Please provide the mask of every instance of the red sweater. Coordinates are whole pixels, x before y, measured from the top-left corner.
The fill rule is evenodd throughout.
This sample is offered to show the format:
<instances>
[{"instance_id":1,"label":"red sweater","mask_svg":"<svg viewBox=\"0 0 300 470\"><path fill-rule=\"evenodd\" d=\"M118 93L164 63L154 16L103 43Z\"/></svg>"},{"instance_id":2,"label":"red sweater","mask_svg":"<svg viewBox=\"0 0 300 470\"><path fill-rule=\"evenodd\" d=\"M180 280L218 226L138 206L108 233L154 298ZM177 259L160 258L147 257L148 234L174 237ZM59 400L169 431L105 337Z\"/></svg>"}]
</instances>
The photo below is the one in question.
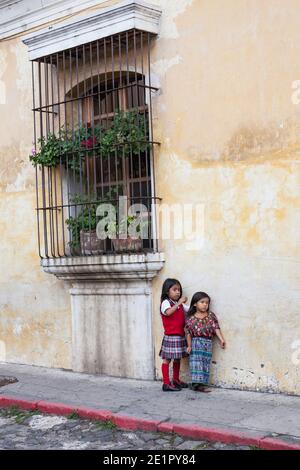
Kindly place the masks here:
<instances>
[{"instance_id":1,"label":"red sweater","mask_svg":"<svg viewBox=\"0 0 300 470\"><path fill-rule=\"evenodd\" d=\"M172 315L168 316L161 313L161 314L164 330L165 335L172 335L185 336L184 328L185 324L185 318L184 309L182 305L180 305Z\"/></svg>"}]
</instances>

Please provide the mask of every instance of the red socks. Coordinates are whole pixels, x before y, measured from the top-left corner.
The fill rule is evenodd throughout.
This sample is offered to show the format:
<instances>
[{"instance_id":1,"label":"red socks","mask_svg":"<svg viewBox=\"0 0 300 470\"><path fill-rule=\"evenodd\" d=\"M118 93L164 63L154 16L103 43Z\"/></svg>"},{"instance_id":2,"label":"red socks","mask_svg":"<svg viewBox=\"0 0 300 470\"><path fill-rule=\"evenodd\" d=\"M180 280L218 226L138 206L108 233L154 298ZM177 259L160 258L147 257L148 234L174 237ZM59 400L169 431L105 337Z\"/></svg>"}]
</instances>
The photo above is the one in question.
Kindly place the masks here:
<instances>
[{"instance_id":1,"label":"red socks","mask_svg":"<svg viewBox=\"0 0 300 470\"><path fill-rule=\"evenodd\" d=\"M168 385L170 384L169 371L169 364L166 364L162 363L162 369L163 383ZM173 361L173 380L176 382L180 382L179 376L180 368L180 361Z\"/></svg>"},{"instance_id":2,"label":"red socks","mask_svg":"<svg viewBox=\"0 0 300 470\"><path fill-rule=\"evenodd\" d=\"M180 365L180 361L173 361L173 379L174 381L179 383L180 381L179 377Z\"/></svg>"},{"instance_id":3,"label":"red socks","mask_svg":"<svg viewBox=\"0 0 300 470\"><path fill-rule=\"evenodd\" d=\"M169 372L169 364L162 363L162 369L163 383L166 384L170 385Z\"/></svg>"}]
</instances>

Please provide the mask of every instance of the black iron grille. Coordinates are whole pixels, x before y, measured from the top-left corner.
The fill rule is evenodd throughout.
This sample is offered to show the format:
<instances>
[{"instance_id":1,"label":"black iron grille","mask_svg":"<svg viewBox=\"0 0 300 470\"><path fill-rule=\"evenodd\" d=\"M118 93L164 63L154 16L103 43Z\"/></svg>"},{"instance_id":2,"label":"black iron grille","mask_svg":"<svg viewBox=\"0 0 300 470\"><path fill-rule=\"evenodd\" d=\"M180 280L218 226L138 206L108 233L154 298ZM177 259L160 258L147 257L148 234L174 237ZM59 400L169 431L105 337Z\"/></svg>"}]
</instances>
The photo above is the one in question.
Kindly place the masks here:
<instances>
[{"instance_id":1,"label":"black iron grille","mask_svg":"<svg viewBox=\"0 0 300 470\"><path fill-rule=\"evenodd\" d=\"M36 169L36 194L39 255L43 258L90 255L97 255L102 253L130 251L156 251L154 204L157 199L155 195L153 166L154 148L151 103L152 95L157 89L151 85L150 56L152 37L150 33L132 30L43 57L32 62L34 128L34 147L30 158ZM104 224L109 212L98 212L96 208L109 206L116 215L115 223ZM102 240L97 236L96 227L101 220L108 237ZM132 226L136 227L136 235L120 235L120 231L129 231Z\"/></svg>"}]
</instances>

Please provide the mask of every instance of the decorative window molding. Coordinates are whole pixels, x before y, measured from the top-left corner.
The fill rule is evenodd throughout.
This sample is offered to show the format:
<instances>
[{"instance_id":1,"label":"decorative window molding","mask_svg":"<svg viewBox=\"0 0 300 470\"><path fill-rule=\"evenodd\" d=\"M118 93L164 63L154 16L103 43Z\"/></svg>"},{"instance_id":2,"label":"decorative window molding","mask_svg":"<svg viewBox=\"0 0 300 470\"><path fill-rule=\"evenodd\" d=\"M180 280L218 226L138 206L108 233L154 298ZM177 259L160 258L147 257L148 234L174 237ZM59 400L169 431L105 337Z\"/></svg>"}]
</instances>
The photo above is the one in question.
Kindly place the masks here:
<instances>
[{"instance_id":1,"label":"decorative window molding","mask_svg":"<svg viewBox=\"0 0 300 470\"><path fill-rule=\"evenodd\" d=\"M165 262L165 254L160 252L160 253L113 254L89 257L65 258L50 258L41 260L41 266L46 273L53 274L59 279L72 282L87 281L101 281L112 282L115 280L128 282L133 281L152 280L162 268ZM118 294L115 288L113 294Z\"/></svg>"},{"instance_id":2,"label":"decorative window molding","mask_svg":"<svg viewBox=\"0 0 300 470\"><path fill-rule=\"evenodd\" d=\"M86 8L95 7L95 0L54 0L45 4L45 0L37 0L29 2L26 0L0 0L0 39L9 38L9 37L17 34L24 33L32 28L41 27L51 21L56 21L67 15L77 14ZM98 5L101 9L101 3L105 3L100 0Z\"/></svg>"},{"instance_id":3,"label":"decorative window molding","mask_svg":"<svg viewBox=\"0 0 300 470\"><path fill-rule=\"evenodd\" d=\"M5 9L3 8L8 8L16 4L21 2L23 0L1 0L0 3L0 10Z\"/></svg>"},{"instance_id":4,"label":"decorative window molding","mask_svg":"<svg viewBox=\"0 0 300 470\"><path fill-rule=\"evenodd\" d=\"M135 1L131 0L127 0L121 4L116 5L88 15L77 17L71 21L67 21L47 28L34 33L27 36L23 41L28 47L30 60L34 60L41 57L103 38L129 30L136 29L154 34L158 34L161 11L157 6L148 4L140 0Z\"/></svg>"}]
</instances>

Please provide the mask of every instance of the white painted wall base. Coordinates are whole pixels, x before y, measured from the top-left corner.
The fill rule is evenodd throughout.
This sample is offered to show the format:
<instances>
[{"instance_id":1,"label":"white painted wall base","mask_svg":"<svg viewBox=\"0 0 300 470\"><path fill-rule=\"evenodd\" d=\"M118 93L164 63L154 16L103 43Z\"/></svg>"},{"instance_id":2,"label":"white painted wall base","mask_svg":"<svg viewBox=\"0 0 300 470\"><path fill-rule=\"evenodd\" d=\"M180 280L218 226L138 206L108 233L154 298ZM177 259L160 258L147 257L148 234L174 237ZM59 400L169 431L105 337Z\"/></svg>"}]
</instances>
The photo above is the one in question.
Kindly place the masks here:
<instances>
[{"instance_id":1,"label":"white painted wall base","mask_svg":"<svg viewBox=\"0 0 300 470\"><path fill-rule=\"evenodd\" d=\"M71 290L72 302L73 332L73 370L80 372L87 372L95 374L104 374L122 377L127 377L143 379L154 379L154 373L151 300L151 281L142 280L137 282L124 282L88 283L81 286L77 286Z\"/></svg>"},{"instance_id":2,"label":"white painted wall base","mask_svg":"<svg viewBox=\"0 0 300 470\"><path fill-rule=\"evenodd\" d=\"M153 278L163 266L164 261L162 253L143 255L112 255L97 257L58 259L43 260L42 265L45 271L54 274L61 279L71 281L72 335L73 361L72 367L74 371L150 380L154 379L154 361L152 319L152 295L151 284Z\"/></svg>"}]
</instances>

